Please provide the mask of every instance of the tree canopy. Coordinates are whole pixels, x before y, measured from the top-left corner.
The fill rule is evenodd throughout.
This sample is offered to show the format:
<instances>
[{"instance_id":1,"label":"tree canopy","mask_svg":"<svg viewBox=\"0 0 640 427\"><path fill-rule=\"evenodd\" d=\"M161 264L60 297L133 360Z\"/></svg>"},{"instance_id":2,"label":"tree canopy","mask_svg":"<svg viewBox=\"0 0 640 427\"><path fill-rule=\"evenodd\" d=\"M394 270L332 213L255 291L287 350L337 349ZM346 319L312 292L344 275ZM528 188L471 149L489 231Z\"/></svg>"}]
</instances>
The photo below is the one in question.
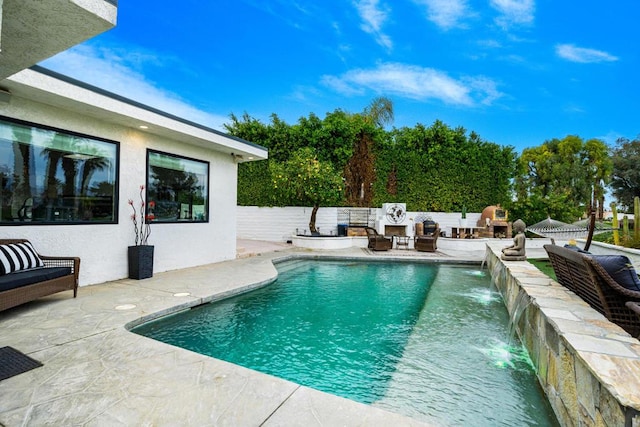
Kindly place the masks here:
<instances>
[{"instance_id":1,"label":"tree canopy","mask_svg":"<svg viewBox=\"0 0 640 427\"><path fill-rule=\"evenodd\" d=\"M393 121L393 105L388 98L376 98L360 113L351 113L338 109L321 118L312 113L290 126L273 113L267 125L245 113L240 119L233 114L225 129L231 134L269 148L268 161L239 164L238 201L240 205L271 206L275 205L312 206L340 205L374 207L393 201L406 201L408 210L453 212L462 210L481 211L486 206L500 204L509 209L511 218L521 218L529 225L549 217L572 223L594 210L602 217L605 191L609 183L615 197L627 208L633 205L633 197L640 194L640 140L620 139L613 150L600 139L584 140L576 135L550 139L536 147L526 148L519 157L511 146L502 146L484 140L475 132L459 127L453 129L438 119L430 127L419 123L412 127L383 129Z\"/></svg>"},{"instance_id":2,"label":"tree canopy","mask_svg":"<svg viewBox=\"0 0 640 427\"><path fill-rule=\"evenodd\" d=\"M306 147L294 151L287 161L281 163L277 162L270 162L271 175L273 182L273 195L278 203L284 205L295 205L300 204L313 207L309 225L311 233L316 233L315 221L317 210L322 205L335 205L341 203L342 193L342 176L336 172L330 162L318 160L313 148Z\"/></svg>"},{"instance_id":3,"label":"tree canopy","mask_svg":"<svg viewBox=\"0 0 640 427\"><path fill-rule=\"evenodd\" d=\"M408 209L420 211L460 211L464 205L471 211L480 211L489 205L502 204L508 200L511 188L510 183L515 167L515 154L512 147L501 147L496 144L484 141L474 131L468 136L465 129L460 127L453 129L437 119L430 128L418 123L414 128L405 127L392 130L380 152L380 159L376 164L377 176L374 206L388 201L390 197L407 202Z\"/></svg>"},{"instance_id":4,"label":"tree canopy","mask_svg":"<svg viewBox=\"0 0 640 427\"><path fill-rule=\"evenodd\" d=\"M509 205L511 212L510 216L521 218L528 224L541 221L548 216L564 222L574 222L589 213L592 208L602 213L604 201L604 190L611 172L611 161L607 154L608 148L603 141L596 139L585 141L576 135L569 135L562 139L555 138L544 142L541 146L524 149L518 160L517 169L514 181L515 198Z\"/></svg>"},{"instance_id":5,"label":"tree canopy","mask_svg":"<svg viewBox=\"0 0 640 427\"><path fill-rule=\"evenodd\" d=\"M622 207L628 210L632 208L634 204L633 200L635 196L640 196L640 139L635 139L631 141L625 138L621 138L617 142L615 147L612 151L612 157L613 169L610 186L614 197L618 200Z\"/></svg>"},{"instance_id":6,"label":"tree canopy","mask_svg":"<svg viewBox=\"0 0 640 427\"><path fill-rule=\"evenodd\" d=\"M480 211L489 205L504 204L509 199L516 158L513 147L505 147L483 140L474 132L469 133L462 127L453 129L439 120L428 126L419 123L413 127L393 128L387 131L383 127L393 121L393 105L387 98L376 98L360 113L352 114L339 109L329 113L322 119L313 114L300 118L294 125L288 125L272 113L270 124L265 124L245 114L240 119L232 114L230 123L224 126L230 134L269 148L269 158L265 161L239 164L238 201L239 205L283 205L308 206L312 202L301 193L284 195L274 188L274 171L295 170L294 164L301 158L314 159L332 170L342 181L342 192L338 200L327 195L315 201L319 206L340 205L374 207L386 202L399 201L406 202L410 211L459 211L464 205L470 210ZM303 155L299 151L303 147L311 149Z\"/></svg>"}]
</instances>

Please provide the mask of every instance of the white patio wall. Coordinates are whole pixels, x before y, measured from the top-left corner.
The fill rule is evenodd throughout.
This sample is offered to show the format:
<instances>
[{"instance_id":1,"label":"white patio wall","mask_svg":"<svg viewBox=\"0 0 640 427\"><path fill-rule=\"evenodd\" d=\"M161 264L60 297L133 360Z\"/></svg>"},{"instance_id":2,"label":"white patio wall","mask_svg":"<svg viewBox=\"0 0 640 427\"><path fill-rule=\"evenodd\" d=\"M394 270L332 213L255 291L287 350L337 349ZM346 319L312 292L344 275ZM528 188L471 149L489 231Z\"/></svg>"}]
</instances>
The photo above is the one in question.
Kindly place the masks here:
<instances>
[{"instance_id":1,"label":"white patio wall","mask_svg":"<svg viewBox=\"0 0 640 427\"><path fill-rule=\"evenodd\" d=\"M614 254L627 256L636 270L640 270L640 249L627 248L605 243L594 241L592 241L589 250L592 254L601 255L610 255ZM578 247L584 248L587 239L576 239Z\"/></svg>"},{"instance_id":2,"label":"white patio wall","mask_svg":"<svg viewBox=\"0 0 640 427\"><path fill-rule=\"evenodd\" d=\"M285 241L290 240L291 236L295 235L297 229L300 233L309 232L309 223L312 207L271 207L237 206L237 232L238 238L271 241ZM322 234L337 234L338 214L338 207L327 207L318 209L316 221L316 226ZM439 223L441 230L445 231L446 235L451 236L451 227L458 227L459 213L427 212L407 212L407 218L414 218L418 215L428 215L435 221ZM480 218L481 213L467 213L467 220L469 225L475 225ZM381 207L378 211L378 216L383 214Z\"/></svg>"},{"instance_id":3,"label":"white patio wall","mask_svg":"<svg viewBox=\"0 0 640 427\"><path fill-rule=\"evenodd\" d=\"M159 272L221 261L236 258L236 223L235 216L237 181L237 166L230 155L143 132L130 127L115 125L87 115L81 115L13 95L9 104L0 104L0 115L120 142L118 224L76 225L31 225L24 223L13 225L0 226L0 236L4 238L26 238L32 241L39 252L45 255L68 255L81 257L80 285L94 284L128 277L127 246L134 244L133 226L130 218L131 210L127 203L128 198L139 200L139 186L145 182L146 155L147 148L203 160L210 162L210 180L209 185L210 219L209 223L177 224L153 224L149 244L155 245L154 272Z\"/></svg>"}]
</instances>

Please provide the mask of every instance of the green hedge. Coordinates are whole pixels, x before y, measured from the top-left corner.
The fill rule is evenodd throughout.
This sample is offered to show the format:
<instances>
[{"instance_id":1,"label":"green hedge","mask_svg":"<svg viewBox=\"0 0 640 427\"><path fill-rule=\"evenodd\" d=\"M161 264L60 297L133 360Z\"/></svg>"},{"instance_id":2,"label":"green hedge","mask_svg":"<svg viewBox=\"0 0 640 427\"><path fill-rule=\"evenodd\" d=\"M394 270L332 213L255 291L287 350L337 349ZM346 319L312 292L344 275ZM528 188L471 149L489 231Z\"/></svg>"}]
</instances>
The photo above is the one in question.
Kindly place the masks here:
<instances>
[{"instance_id":1,"label":"green hedge","mask_svg":"<svg viewBox=\"0 0 640 427\"><path fill-rule=\"evenodd\" d=\"M410 211L438 211L447 212L460 211L464 205L470 211L478 212L490 205L503 204L509 200L511 178L514 174L516 157L513 147L486 142L473 132L469 134L462 128L453 129L438 120L430 128L418 123L414 128L404 127L387 131L379 127L375 128L360 115L350 115L338 110L321 120L314 115L300 119L296 125L287 125L274 115L271 124L264 124L246 115L240 120L232 115L232 123L226 126L228 133L267 147L270 153L270 160L239 164L238 173L238 205L272 206L275 202L273 184L269 172L268 162L282 162L287 160L287 155L303 146L314 148L320 161L330 162L338 172L359 159L352 157L363 138L373 139L372 154L374 160L373 169L364 180L371 192L367 198L371 207L377 207L386 202L405 202ZM347 182L345 177L345 186L358 184ZM342 205L348 204L345 196ZM351 172L349 178L355 180Z\"/></svg>"}]
</instances>

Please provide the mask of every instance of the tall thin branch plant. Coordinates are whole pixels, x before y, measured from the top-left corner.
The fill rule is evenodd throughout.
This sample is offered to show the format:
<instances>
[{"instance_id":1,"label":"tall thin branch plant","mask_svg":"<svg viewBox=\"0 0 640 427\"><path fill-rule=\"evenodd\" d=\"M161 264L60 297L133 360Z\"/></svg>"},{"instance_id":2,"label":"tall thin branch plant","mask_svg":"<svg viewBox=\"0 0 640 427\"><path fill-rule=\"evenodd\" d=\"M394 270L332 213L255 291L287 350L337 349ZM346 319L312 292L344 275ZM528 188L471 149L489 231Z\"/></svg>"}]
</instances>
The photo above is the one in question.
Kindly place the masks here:
<instances>
[{"instance_id":1,"label":"tall thin branch plant","mask_svg":"<svg viewBox=\"0 0 640 427\"><path fill-rule=\"evenodd\" d=\"M136 208L134 201L132 199L128 199L128 203L131 207L133 211L131 218L134 225L135 241L136 246L148 244L148 239L151 233L151 223L155 218L153 211L156 202L150 201L147 206L144 196L144 185L140 185L140 199L139 212Z\"/></svg>"}]
</instances>

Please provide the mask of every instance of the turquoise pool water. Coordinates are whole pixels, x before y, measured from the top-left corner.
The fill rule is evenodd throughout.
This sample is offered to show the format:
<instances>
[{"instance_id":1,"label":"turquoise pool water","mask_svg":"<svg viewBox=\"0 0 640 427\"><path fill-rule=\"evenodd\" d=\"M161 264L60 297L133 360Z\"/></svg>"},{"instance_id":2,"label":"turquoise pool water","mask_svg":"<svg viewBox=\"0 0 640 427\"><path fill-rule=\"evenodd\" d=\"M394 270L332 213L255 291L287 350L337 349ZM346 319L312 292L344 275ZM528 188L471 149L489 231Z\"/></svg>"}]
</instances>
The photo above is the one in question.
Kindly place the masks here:
<instances>
[{"instance_id":1,"label":"turquoise pool water","mask_svg":"<svg viewBox=\"0 0 640 427\"><path fill-rule=\"evenodd\" d=\"M311 387L443 426L525 425L556 426L557 422L538 384L529 358L519 345L509 345L508 316L499 295L489 291L490 281L487 274L474 268L430 264L297 261L278 265L279 277L275 283L253 292L203 306L138 327L133 332L296 382Z\"/></svg>"}]
</instances>

